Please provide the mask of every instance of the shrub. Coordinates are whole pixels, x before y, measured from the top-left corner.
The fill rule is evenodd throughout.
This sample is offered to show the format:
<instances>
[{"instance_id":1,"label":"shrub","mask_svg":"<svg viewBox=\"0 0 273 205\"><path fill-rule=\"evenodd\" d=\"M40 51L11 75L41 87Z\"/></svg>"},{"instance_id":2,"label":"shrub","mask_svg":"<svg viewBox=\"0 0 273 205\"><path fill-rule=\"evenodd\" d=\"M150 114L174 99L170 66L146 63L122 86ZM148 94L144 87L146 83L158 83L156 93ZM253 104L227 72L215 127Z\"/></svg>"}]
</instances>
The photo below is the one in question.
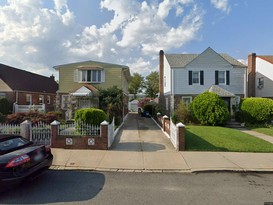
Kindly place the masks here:
<instances>
[{"instance_id":1,"label":"shrub","mask_svg":"<svg viewBox=\"0 0 273 205\"><path fill-rule=\"evenodd\" d=\"M76 110L75 114L75 118L74 118L76 122L83 122L94 125L98 125L105 120L107 120L107 116L105 112L103 110L94 108L84 108L82 109Z\"/></svg>"},{"instance_id":2,"label":"shrub","mask_svg":"<svg viewBox=\"0 0 273 205\"><path fill-rule=\"evenodd\" d=\"M273 100L266 98L247 98L242 102L241 109L244 121L248 123L254 124L256 123L260 124L268 122L271 120L272 120L273 110Z\"/></svg>"},{"instance_id":3,"label":"shrub","mask_svg":"<svg viewBox=\"0 0 273 205\"><path fill-rule=\"evenodd\" d=\"M222 125L226 123L229 118L229 112L227 107L224 101L221 97L214 93L206 91L202 94L201 94L194 98L193 102L191 104L191 109L193 113L193 114L202 125Z\"/></svg>"},{"instance_id":4,"label":"shrub","mask_svg":"<svg viewBox=\"0 0 273 205\"><path fill-rule=\"evenodd\" d=\"M148 112L150 115L151 116L155 115L156 113L156 106L150 103L145 105L144 104L143 110L144 112Z\"/></svg>"},{"instance_id":5,"label":"shrub","mask_svg":"<svg viewBox=\"0 0 273 205\"><path fill-rule=\"evenodd\" d=\"M10 113L10 104L6 98L0 98L0 113L3 113L1 114L6 115Z\"/></svg>"},{"instance_id":6,"label":"shrub","mask_svg":"<svg viewBox=\"0 0 273 205\"><path fill-rule=\"evenodd\" d=\"M181 101L180 102L177 106L177 107L174 112L172 116L172 121L175 123L181 122L184 123L188 123L190 118L190 115L189 110L185 104Z\"/></svg>"},{"instance_id":7,"label":"shrub","mask_svg":"<svg viewBox=\"0 0 273 205\"><path fill-rule=\"evenodd\" d=\"M0 112L0 123L2 123L6 121L6 116L4 115Z\"/></svg>"}]
</instances>

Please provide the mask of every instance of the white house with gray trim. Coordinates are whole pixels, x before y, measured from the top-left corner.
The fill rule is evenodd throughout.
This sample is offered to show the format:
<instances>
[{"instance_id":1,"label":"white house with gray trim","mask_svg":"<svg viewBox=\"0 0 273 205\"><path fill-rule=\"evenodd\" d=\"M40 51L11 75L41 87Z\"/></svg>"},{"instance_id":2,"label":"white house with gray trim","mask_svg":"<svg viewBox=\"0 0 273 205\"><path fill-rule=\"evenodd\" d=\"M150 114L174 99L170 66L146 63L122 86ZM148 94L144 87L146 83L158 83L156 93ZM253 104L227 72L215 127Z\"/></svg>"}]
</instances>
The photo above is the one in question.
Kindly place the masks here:
<instances>
[{"instance_id":1,"label":"white house with gray trim","mask_svg":"<svg viewBox=\"0 0 273 205\"><path fill-rule=\"evenodd\" d=\"M243 64L226 54L218 53L209 47L200 54L166 54L161 50L159 55L160 83L160 102L166 109L166 111L172 114L176 106L180 100L187 104L191 102L194 97L208 90L211 92L215 92L223 98L227 104L232 115L233 109L239 102L241 97L246 97L247 87L247 66Z\"/></svg>"}]
</instances>

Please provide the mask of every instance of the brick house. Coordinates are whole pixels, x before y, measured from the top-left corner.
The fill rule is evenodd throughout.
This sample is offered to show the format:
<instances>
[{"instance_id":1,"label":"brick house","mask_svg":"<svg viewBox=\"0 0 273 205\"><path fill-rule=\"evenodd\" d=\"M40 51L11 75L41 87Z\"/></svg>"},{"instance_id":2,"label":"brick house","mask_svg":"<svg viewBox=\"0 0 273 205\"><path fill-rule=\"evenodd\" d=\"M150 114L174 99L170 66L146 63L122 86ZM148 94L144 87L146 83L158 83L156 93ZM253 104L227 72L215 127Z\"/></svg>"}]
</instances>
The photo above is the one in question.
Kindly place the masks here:
<instances>
[{"instance_id":1,"label":"brick house","mask_svg":"<svg viewBox=\"0 0 273 205\"><path fill-rule=\"evenodd\" d=\"M262 97L273 98L273 56L265 55L257 55L253 53L248 56L248 80L249 78L248 85L248 96L251 97Z\"/></svg>"},{"instance_id":2,"label":"brick house","mask_svg":"<svg viewBox=\"0 0 273 205\"><path fill-rule=\"evenodd\" d=\"M166 54L161 50L159 54L159 73L160 77L159 82L159 101L164 110L164 107L167 114L172 115L177 105L181 100L186 104L190 104L194 97L206 91L214 92L221 96L226 103L231 114L233 114L235 108L239 103L241 97L246 97L247 87L247 67L227 54L222 54L218 53L209 47L200 54Z\"/></svg>"},{"instance_id":3,"label":"brick house","mask_svg":"<svg viewBox=\"0 0 273 205\"><path fill-rule=\"evenodd\" d=\"M13 105L12 112L26 112L32 109L38 110L46 112L54 110L54 105L56 94L57 89L58 91L58 85L55 80L54 76L47 77L9 66L0 63L0 97L5 97Z\"/></svg>"}]
</instances>

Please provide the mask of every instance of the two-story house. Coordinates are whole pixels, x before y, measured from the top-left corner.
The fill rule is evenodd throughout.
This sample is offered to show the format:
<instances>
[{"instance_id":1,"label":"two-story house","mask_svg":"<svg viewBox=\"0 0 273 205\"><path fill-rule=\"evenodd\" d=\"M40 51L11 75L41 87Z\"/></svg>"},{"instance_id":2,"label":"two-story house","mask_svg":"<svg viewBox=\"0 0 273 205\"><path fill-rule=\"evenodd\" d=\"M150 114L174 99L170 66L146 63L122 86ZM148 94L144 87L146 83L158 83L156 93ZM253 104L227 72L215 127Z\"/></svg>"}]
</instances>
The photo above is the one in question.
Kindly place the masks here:
<instances>
[{"instance_id":1,"label":"two-story house","mask_svg":"<svg viewBox=\"0 0 273 205\"><path fill-rule=\"evenodd\" d=\"M248 56L248 80L249 78L248 85L248 96L251 97L262 97L273 98L273 56L263 55L257 55L253 53Z\"/></svg>"},{"instance_id":2,"label":"two-story house","mask_svg":"<svg viewBox=\"0 0 273 205\"><path fill-rule=\"evenodd\" d=\"M99 99L97 94L98 88L106 89L113 86L117 86L119 89L123 90L124 95L123 110L123 117L128 111L128 103L129 99L128 90L128 86L130 78L130 71L128 66L122 65L112 64L103 62L89 61L79 62L68 64L54 66L55 69L59 71L59 88L57 98L57 103L59 107L62 111L66 112L66 118L71 120L76 109L93 107L97 108L99 105Z\"/></svg>"},{"instance_id":3,"label":"two-story house","mask_svg":"<svg viewBox=\"0 0 273 205\"><path fill-rule=\"evenodd\" d=\"M181 100L188 105L192 101L194 97L206 91L214 92L221 96L225 101L232 115L233 114L233 110L239 102L241 97L246 97L247 87L247 66L243 64L226 54L221 54L216 52L210 47L200 54L166 54L161 50L159 54L159 71L160 75L159 86L160 91L159 102L165 108L167 113L172 114L176 106Z\"/></svg>"},{"instance_id":4,"label":"two-story house","mask_svg":"<svg viewBox=\"0 0 273 205\"><path fill-rule=\"evenodd\" d=\"M56 92L58 89L58 85L55 80L54 76L47 77L19 69L2 64L0 64L0 97L4 97L8 99L9 103L13 105L13 112L27 112L31 110L37 110L45 112L50 111L54 111L55 107L55 102Z\"/></svg>"}]
</instances>

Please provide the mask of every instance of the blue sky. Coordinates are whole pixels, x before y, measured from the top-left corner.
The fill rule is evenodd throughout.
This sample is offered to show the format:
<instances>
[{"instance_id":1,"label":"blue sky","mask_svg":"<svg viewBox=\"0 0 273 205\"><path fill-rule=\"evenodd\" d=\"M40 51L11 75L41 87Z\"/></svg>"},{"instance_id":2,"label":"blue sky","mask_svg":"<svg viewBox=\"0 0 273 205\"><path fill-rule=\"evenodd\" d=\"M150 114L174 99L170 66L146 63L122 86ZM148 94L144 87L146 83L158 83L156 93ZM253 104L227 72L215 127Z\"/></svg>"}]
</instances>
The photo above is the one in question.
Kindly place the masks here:
<instances>
[{"instance_id":1,"label":"blue sky","mask_svg":"<svg viewBox=\"0 0 273 205\"><path fill-rule=\"evenodd\" d=\"M137 72L145 76L151 72L158 70L158 50L163 49L165 53L200 53L209 47L220 53L226 53L242 62L246 62L248 54L254 52L261 55L273 55L273 11L273 0L145 0L49 0L0 0L0 62L15 67L47 76L54 74L58 79L58 74L52 67L56 65L91 60L128 65L132 73Z\"/></svg>"}]
</instances>

